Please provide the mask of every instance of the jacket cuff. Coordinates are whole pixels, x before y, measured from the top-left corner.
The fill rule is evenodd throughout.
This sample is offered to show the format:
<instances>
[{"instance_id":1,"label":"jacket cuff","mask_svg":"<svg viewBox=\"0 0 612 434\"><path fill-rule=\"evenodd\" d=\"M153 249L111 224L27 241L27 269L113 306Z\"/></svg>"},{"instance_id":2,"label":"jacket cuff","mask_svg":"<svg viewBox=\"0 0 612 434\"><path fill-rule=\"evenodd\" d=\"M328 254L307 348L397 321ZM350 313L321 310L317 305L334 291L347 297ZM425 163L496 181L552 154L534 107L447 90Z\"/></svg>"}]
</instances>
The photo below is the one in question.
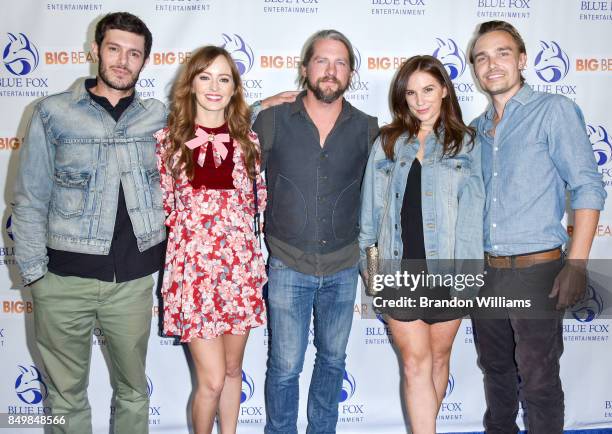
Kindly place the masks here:
<instances>
[{"instance_id":1,"label":"jacket cuff","mask_svg":"<svg viewBox=\"0 0 612 434\"><path fill-rule=\"evenodd\" d=\"M48 271L46 263L41 263L21 271L22 282L24 286L32 283L37 280L41 279Z\"/></svg>"}]
</instances>

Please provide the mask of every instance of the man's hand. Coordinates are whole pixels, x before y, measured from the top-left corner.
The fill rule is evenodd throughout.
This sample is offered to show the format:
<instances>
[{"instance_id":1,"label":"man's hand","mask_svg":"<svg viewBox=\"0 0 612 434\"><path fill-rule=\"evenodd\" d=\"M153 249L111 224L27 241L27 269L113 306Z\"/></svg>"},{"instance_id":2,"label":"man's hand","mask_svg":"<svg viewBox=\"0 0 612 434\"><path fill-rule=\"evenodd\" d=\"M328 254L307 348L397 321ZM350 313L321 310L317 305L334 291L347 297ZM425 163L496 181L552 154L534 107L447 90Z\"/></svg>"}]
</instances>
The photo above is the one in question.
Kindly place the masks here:
<instances>
[{"instance_id":1,"label":"man's hand","mask_svg":"<svg viewBox=\"0 0 612 434\"><path fill-rule=\"evenodd\" d=\"M561 270L554 281L553 288L548 297L553 298L558 297L556 308L558 310L562 310L580 301L584 296L586 289L587 280L586 275L586 260L568 260Z\"/></svg>"},{"instance_id":2,"label":"man's hand","mask_svg":"<svg viewBox=\"0 0 612 434\"><path fill-rule=\"evenodd\" d=\"M262 100L261 105L262 110L284 103L289 103L294 102L296 98L300 91L285 91L269 97Z\"/></svg>"}]
</instances>

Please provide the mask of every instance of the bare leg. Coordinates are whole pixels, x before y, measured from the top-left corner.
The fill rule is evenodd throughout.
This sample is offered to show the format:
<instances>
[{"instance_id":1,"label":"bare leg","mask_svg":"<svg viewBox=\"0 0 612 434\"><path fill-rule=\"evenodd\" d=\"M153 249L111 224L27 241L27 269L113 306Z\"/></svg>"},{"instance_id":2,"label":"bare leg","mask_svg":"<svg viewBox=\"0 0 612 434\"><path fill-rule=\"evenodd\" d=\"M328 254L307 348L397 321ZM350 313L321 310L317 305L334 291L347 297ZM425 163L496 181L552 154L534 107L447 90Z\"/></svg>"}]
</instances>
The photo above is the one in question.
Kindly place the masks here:
<instances>
[{"instance_id":1,"label":"bare leg","mask_svg":"<svg viewBox=\"0 0 612 434\"><path fill-rule=\"evenodd\" d=\"M461 318L456 320L448 321L430 325L430 339L433 362L433 380L438 401L438 411L446 392L449 375L449 365L452 346L454 340L461 322Z\"/></svg>"},{"instance_id":2,"label":"bare leg","mask_svg":"<svg viewBox=\"0 0 612 434\"><path fill-rule=\"evenodd\" d=\"M197 388L194 395L192 406L192 419L195 434L210 434L213 428L214 420L219 404L219 400L224 386L226 367L224 344L222 337L218 337L210 340L200 339L194 339L189 344L189 348L193 359L196 372L197 382Z\"/></svg>"},{"instance_id":3,"label":"bare leg","mask_svg":"<svg viewBox=\"0 0 612 434\"><path fill-rule=\"evenodd\" d=\"M396 321L388 317L388 322L394 342L401 356L403 376L403 390L407 409L410 419L410 426L413 434L435 434L436 417L438 409L438 400L434 384L432 379L433 363L430 340L430 326L421 320L406 322Z\"/></svg>"},{"instance_id":4,"label":"bare leg","mask_svg":"<svg viewBox=\"0 0 612 434\"><path fill-rule=\"evenodd\" d=\"M242 364L246 343L249 335L248 332L244 335L222 335L225 352L225 379L224 386L219 399L219 407L218 411L221 434L235 434L236 432L242 386Z\"/></svg>"}]
</instances>

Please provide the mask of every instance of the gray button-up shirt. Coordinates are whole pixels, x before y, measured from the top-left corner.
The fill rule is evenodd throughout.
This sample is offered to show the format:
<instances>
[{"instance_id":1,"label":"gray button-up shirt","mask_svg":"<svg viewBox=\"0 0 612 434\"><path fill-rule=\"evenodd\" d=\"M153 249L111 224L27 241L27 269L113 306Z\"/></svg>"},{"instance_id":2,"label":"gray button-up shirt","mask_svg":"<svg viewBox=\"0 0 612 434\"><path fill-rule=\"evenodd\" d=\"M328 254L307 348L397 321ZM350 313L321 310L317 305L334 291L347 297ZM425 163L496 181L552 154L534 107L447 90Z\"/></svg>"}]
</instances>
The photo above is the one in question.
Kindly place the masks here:
<instances>
[{"instance_id":1,"label":"gray button-up shirt","mask_svg":"<svg viewBox=\"0 0 612 434\"><path fill-rule=\"evenodd\" d=\"M357 238L359 231L360 188L365 167L371 146L378 132L377 119L359 111L344 99L341 113L322 147L317 129L303 105L304 91L294 103L284 104L262 111L253 127L258 134L262 147L262 168L266 169L268 188L268 205L265 215L265 231L271 255L277 257L288 266L302 273L319 276L332 274L355 265L359 257Z\"/></svg>"}]
</instances>

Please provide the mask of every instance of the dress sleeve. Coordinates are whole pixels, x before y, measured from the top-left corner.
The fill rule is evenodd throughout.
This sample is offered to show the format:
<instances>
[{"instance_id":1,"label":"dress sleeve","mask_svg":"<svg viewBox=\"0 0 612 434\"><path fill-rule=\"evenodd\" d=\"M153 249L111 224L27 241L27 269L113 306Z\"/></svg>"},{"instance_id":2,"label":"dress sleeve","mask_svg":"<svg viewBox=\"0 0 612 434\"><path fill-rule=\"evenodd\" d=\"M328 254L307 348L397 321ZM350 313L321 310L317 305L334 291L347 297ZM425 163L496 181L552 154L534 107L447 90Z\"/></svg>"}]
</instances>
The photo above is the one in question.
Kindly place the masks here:
<instances>
[{"instance_id":1,"label":"dress sleeve","mask_svg":"<svg viewBox=\"0 0 612 434\"><path fill-rule=\"evenodd\" d=\"M257 171L257 175L256 182L257 186L258 208L258 212L262 215L266 207L267 201L267 192L265 179L262 175L260 168L260 162L256 162ZM254 214L254 199L253 192L249 191L248 195L249 201L248 200L250 209L249 214ZM254 143L259 147L260 145L257 134L251 132L249 135L250 140ZM249 183L252 185L252 182Z\"/></svg>"},{"instance_id":2,"label":"dress sleeve","mask_svg":"<svg viewBox=\"0 0 612 434\"><path fill-rule=\"evenodd\" d=\"M171 174L168 172L165 160L166 142L169 129L165 128L155 133L155 136L157 140L156 150L157 166L159 171L163 202L163 207L167 218L165 222L166 226L172 227L176 218L174 188L174 180Z\"/></svg>"}]
</instances>

